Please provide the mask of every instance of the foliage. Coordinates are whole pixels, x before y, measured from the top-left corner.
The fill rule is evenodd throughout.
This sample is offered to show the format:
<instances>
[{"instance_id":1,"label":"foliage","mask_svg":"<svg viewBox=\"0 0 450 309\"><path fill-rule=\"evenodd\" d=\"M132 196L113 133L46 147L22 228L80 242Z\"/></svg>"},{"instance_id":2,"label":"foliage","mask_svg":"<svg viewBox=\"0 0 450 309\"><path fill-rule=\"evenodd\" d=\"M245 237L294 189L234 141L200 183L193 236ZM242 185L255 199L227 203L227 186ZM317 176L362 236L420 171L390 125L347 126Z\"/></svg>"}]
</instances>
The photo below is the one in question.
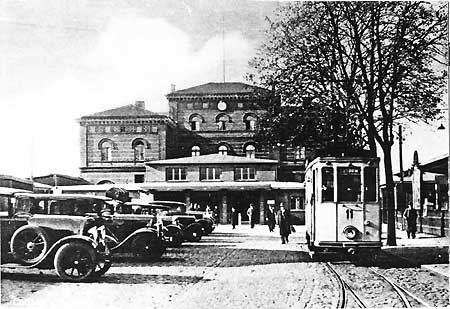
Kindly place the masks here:
<instances>
[{"instance_id":1,"label":"foliage","mask_svg":"<svg viewBox=\"0 0 450 309\"><path fill-rule=\"evenodd\" d=\"M328 143L340 140L361 147L367 145L375 152L375 140L384 148L393 145L395 135L393 129L395 122L401 119L412 121L427 121L436 117L446 81L446 75L436 69L436 63L445 63L447 31L447 4L432 4L420 2L295 2L281 7L267 34L267 40L251 63L256 72L252 75L258 83L273 89L281 101L273 100L265 126L261 126L260 137L272 140L286 140L294 143L310 140Z\"/></svg>"}]
</instances>

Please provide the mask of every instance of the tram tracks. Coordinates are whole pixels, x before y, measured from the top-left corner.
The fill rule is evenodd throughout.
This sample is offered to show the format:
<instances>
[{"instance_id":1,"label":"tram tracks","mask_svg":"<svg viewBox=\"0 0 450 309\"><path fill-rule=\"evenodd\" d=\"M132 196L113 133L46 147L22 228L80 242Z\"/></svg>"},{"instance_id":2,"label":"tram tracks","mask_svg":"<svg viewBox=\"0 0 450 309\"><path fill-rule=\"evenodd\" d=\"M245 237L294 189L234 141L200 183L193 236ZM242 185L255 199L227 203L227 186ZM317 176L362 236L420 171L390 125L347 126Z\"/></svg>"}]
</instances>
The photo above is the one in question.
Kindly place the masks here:
<instances>
[{"instance_id":1,"label":"tram tracks","mask_svg":"<svg viewBox=\"0 0 450 309\"><path fill-rule=\"evenodd\" d=\"M362 308L385 307L411 308L416 307L431 307L433 306L404 288L394 281L379 272L373 267L365 268L361 268L358 275L361 282L355 279L358 276L354 276L355 266L351 264L335 263L327 262L326 265L329 271L335 278L339 286L339 300L337 304L337 308L350 308L357 307Z\"/></svg>"}]
</instances>

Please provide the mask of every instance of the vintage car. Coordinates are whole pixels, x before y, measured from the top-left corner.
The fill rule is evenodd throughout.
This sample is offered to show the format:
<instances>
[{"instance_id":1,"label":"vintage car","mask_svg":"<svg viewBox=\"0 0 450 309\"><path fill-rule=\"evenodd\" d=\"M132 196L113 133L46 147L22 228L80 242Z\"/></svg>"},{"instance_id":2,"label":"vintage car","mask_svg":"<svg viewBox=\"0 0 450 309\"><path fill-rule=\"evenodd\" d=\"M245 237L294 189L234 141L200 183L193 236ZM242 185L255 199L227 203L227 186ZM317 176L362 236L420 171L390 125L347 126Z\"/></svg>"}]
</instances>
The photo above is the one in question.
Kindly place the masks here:
<instances>
[{"instance_id":1,"label":"vintage car","mask_svg":"<svg viewBox=\"0 0 450 309\"><path fill-rule=\"evenodd\" d=\"M58 276L64 280L74 282L82 281L105 274L111 265L110 252L105 241L105 221L99 212L107 199L102 197L71 195L60 195L38 194L19 192L4 188L0 188L0 193L2 208L0 219L1 227L1 246L2 268L30 268L55 269ZM81 216L75 215L51 215L47 213L54 203L68 200L90 205L93 211L90 215Z\"/></svg>"},{"instance_id":2,"label":"vintage car","mask_svg":"<svg viewBox=\"0 0 450 309\"><path fill-rule=\"evenodd\" d=\"M150 204L168 206L171 208L167 213L167 215L182 216L191 216L195 217L195 222L201 225L202 229L202 235L209 235L213 231L215 227L214 225L215 223L212 217L212 214L207 213L202 211L198 211L186 210L186 206L185 203L173 201L154 201Z\"/></svg>"},{"instance_id":3,"label":"vintage car","mask_svg":"<svg viewBox=\"0 0 450 309\"><path fill-rule=\"evenodd\" d=\"M145 202L138 201L134 201L125 203L125 207L120 207L123 209L130 209L131 206L132 213L136 216L132 217L136 220L146 220L151 223L151 227L162 230L162 236L165 247L180 247L184 239L181 227L175 223L168 222L164 225L162 220L161 213L171 209L167 206L155 205L151 205ZM124 214L123 216L132 216Z\"/></svg>"}]
</instances>

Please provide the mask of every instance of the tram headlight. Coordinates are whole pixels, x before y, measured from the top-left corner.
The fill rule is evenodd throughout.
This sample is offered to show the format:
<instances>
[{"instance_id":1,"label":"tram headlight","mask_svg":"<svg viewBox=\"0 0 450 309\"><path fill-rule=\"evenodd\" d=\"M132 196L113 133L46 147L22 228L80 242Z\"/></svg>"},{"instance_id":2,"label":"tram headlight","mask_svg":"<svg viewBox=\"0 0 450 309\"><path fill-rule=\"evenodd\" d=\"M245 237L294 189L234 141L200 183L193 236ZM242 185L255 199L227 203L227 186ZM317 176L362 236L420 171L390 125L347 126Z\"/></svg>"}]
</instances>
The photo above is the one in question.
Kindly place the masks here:
<instances>
[{"instance_id":1,"label":"tram headlight","mask_svg":"<svg viewBox=\"0 0 450 309\"><path fill-rule=\"evenodd\" d=\"M358 233L358 231L356 227L352 226L346 226L343 231L345 237L351 240L355 239Z\"/></svg>"}]
</instances>

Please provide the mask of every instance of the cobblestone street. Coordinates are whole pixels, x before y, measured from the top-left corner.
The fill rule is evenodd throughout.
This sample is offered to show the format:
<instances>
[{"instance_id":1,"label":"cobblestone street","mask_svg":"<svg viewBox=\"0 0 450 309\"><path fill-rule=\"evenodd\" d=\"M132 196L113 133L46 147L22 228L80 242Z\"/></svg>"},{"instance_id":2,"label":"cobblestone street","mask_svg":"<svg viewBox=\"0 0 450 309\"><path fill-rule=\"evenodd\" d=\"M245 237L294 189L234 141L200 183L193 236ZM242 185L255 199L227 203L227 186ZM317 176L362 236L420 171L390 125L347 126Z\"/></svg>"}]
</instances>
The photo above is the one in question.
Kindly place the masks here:
<instances>
[{"instance_id":1,"label":"cobblestone street","mask_svg":"<svg viewBox=\"0 0 450 309\"><path fill-rule=\"evenodd\" d=\"M253 230L244 225L232 231L230 226L220 226L209 236L203 238L200 243L187 243L177 249L168 249L162 260L152 264L131 262L131 258L127 256L119 256L115 258L113 268L98 282L77 284L61 282L52 271L26 270L2 270L2 305L7 307L46 308L50 307L73 308L91 307L148 308L311 308L336 307L339 299L339 289L337 283L326 267L325 262L312 262L304 247L303 228L299 227L291 237L289 244L282 245L277 233L269 233L266 226L256 226ZM448 277L426 268L397 268L377 269L386 275L396 279L406 287L418 286L422 291L419 295L433 306L449 306ZM379 280L372 280L367 267L341 263L338 268L350 276L352 284L360 290L373 307L389 307L398 305L395 300L385 301L390 295L387 287L382 285ZM414 306L423 306L413 302Z\"/></svg>"}]
</instances>

